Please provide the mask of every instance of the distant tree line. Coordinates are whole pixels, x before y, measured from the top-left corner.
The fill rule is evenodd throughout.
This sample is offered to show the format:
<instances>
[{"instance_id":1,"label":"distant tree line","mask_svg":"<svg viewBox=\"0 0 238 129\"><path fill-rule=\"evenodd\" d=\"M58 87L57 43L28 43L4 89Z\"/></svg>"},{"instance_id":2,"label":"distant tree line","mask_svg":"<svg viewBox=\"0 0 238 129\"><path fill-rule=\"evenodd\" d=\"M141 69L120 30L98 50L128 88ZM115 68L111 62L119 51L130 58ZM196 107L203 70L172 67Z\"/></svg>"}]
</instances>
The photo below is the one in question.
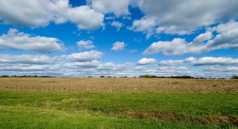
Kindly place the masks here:
<instances>
[{"instance_id":1,"label":"distant tree line","mask_svg":"<svg viewBox=\"0 0 238 129\"><path fill-rule=\"evenodd\" d=\"M138 77L141 78L174 78L189 79L227 79L225 78L212 78L198 77L194 77L185 75L179 76L164 76L148 75L142 75ZM4 78L2 77L33 77L38 78L36 77L43 78L51 78L56 76L51 76L45 75L47 76L30 75L19 75L21 76L15 75L10 76L8 75L4 75L0 76L0 77ZM100 78L118 78L114 76L115 77L109 76L105 76L101 75ZM238 79L238 76L237 75L233 75L230 79ZM128 78L128 76L120 76L122 77L118 77L121 78ZM92 76L88 76L88 78L92 78ZM135 76L133 76L133 78L138 78Z\"/></svg>"},{"instance_id":2,"label":"distant tree line","mask_svg":"<svg viewBox=\"0 0 238 129\"><path fill-rule=\"evenodd\" d=\"M225 78L212 78L198 77L194 77L185 75L181 76L163 76L149 75L142 75L138 77L141 78L175 78L190 79L227 79ZM238 79L238 76L234 75L229 79Z\"/></svg>"},{"instance_id":3,"label":"distant tree line","mask_svg":"<svg viewBox=\"0 0 238 129\"><path fill-rule=\"evenodd\" d=\"M101 75L100 78L118 78L116 76L112 77L113 76L107 76ZM128 76L120 76L122 77L118 77L121 78L128 78ZM92 78L92 76L88 76L88 78Z\"/></svg>"},{"instance_id":4,"label":"distant tree line","mask_svg":"<svg viewBox=\"0 0 238 129\"><path fill-rule=\"evenodd\" d=\"M193 78L195 77L185 75L181 76L163 76L149 75L142 75L138 78Z\"/></svg>"},{"instance_id":5,"label":"distant tree line","mask_svg":"<svg viewBox=\"0 0 238 129\"><path fill-rule=\"evenodd\" d=\"M18 75L20 76L16 75L12 75L12 76L7 75L4 75L0 76L1 77L36 77L47 78L51 78L55 76L45 76L31 75Z\"/></svg>"}]
</instances>

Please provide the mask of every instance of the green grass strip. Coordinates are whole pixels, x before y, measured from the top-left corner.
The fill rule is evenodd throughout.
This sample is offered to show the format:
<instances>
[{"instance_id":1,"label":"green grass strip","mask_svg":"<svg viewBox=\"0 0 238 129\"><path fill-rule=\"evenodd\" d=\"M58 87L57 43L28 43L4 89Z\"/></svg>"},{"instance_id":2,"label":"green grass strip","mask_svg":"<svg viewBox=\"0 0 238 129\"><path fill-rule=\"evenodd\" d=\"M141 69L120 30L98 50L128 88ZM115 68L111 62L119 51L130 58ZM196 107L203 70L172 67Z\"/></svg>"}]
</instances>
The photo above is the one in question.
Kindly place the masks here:
<instances>
[{"instance_id":1,"label":"green grass strip","mask_svg":"<svg viewBox=\"0 0 238 129\"><path fill-rule=\"evenodd\" d=\"M20 91L16 92L0 92L0 128L202 128L215 128L236 127L236 120L238 120L238 94L187 94L169 93L171 94L161 93L84 93L80 94L68 93L33 92L23 92Z\"/></svg>"}]
</instances>

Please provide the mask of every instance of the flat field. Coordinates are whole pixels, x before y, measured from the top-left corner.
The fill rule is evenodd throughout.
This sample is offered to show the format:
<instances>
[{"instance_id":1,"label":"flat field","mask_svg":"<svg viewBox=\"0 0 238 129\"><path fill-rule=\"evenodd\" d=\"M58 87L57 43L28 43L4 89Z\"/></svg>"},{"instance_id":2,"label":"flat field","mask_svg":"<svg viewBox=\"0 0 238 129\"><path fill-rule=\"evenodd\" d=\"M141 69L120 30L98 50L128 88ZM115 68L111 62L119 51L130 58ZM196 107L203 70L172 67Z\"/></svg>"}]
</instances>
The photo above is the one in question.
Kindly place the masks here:
<instances>
[{"instance_id":1,"label":"flat field","mask_svg":"<svg viewBox=\"0 0 238 129\"><path fill-rule=\"evenodd\" d=\"M0 91L44 91L63 92L88 93L86 92L95 93L107 93L116 92L137 93L238 93L238 79L228 79L230 80L224 79L182 79L160 78L21 78L11 77L9 78L0 78Z\"/></svg>"},{"instance_id":2,"label":"flat field","mask_svg":"<svg viewBox=\"0 0 238 129\"><path fill-rule=\"evenodd\" d=\"M178 79L158 78L154 79L144 78L18 78L14 77L12 78L0 78L0 128L51 128L49 129L67 128L71 129L76 128L98 128L103 129L120 128L138 128L136 129L153 128L198 128L196 129L205 128L238 128L238 80L192 79Z\"/></svg>"}]
</instances>

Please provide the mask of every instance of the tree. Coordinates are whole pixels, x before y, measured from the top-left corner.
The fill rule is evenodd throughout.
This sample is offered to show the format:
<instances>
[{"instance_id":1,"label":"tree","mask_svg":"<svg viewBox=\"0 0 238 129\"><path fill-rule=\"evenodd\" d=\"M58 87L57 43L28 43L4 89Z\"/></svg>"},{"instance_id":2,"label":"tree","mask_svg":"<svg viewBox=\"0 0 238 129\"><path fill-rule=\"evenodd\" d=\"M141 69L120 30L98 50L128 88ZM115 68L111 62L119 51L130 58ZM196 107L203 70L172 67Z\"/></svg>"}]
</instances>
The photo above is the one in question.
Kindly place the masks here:
<instances>
[{"instance_id":1,"label":"tree","mask_svg":"<svg viewBox=\"0 0 238 129\"><path fill-rule=\"evenodd\" d=\"M230 78L233 79L238 79L238 76L236 75L234 75Z\"/></svg>"},{"instance_id":2,"label":"tree","mask_svg":"<svg viewBox=\"0 0 238 129\"><path fill-rule=\"evenodd\" d=\"M138 78L157 78L157 76L155 75L142 75Z\"/></svg>"}]
</instances>

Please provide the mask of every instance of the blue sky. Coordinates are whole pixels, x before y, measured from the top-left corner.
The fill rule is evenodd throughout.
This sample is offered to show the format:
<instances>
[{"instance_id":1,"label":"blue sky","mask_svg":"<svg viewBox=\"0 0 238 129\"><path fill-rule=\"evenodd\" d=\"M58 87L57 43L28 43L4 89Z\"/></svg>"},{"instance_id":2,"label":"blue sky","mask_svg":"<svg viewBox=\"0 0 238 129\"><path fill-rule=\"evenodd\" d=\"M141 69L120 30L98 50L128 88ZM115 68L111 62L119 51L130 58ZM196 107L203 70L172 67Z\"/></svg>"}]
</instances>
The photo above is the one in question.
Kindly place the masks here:
<instances>
[{"instance_id":1,"label":"blue sky","mask_svg":"<svg viewBox=\"0 0 238 129\"><path fill-rule=\"evenodd\" d=\"M6 1L0 1L0 75L44 75L64 77L83 77L92 76L97 77L102 75L119 77L124 76L132 77L147 74L161 76L173 76L188 75L196 77L202 77L229 78L233 75L238 75L238 1L236 0L172 0L121 0L119 1L109 0L8 0Z\"/></svg>"}]
</instances>

